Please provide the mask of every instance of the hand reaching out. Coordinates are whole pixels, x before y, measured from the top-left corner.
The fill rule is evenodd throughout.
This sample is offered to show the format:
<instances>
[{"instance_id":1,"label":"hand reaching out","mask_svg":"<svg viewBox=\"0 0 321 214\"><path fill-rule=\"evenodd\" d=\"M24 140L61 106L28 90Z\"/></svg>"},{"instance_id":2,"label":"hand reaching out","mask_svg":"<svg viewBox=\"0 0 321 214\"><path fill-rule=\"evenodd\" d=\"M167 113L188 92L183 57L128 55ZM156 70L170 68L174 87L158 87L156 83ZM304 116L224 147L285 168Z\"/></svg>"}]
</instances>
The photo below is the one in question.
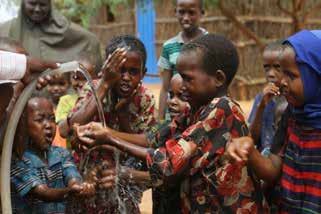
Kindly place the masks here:
<instances>
[{"instance_id":1,"label":"hand reaching out","mask_svg":"<svg viewBox=\"0 0 321 214\"><path fill-rule=\"evenodd\" d=\"M254 146L253 139L249 137L240 137L242 138L237 138L228 143L226 150L226 154L225 155L230 159L239 162L247 162L249 159L252 152L255 148Z\"/></svg>"}]
</instances>

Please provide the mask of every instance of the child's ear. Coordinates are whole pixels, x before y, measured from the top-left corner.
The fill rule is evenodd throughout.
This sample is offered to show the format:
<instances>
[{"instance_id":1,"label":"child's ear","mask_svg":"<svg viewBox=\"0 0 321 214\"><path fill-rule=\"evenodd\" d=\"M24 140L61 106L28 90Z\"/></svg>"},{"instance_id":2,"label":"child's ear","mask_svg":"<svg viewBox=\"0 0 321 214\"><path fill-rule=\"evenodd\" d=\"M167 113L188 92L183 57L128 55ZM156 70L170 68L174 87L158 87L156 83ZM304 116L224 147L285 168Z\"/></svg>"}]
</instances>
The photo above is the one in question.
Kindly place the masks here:
<instances>
[{"instance_id":1,"label":"child's ear","mask_svg":"<svg viewBox=\"0 0 321 214\"><path fill-rule=\"evenodd\" d=\"M225 85L226 85L226 77L225 73L221 70L217 70L214 76L215 77L216 85L217 87L221 87Z\"/></svg>"},{"instance_id":2,"label":"child's ear","mask_svg":"<svg viewBox=\"0 0 321 214\"><path fill-rule=\"evenodd\" d=\"M143 75L144 77L147 72L147 68L145 67L144 67L143 71Z\"/></svg>"}]
</instances>

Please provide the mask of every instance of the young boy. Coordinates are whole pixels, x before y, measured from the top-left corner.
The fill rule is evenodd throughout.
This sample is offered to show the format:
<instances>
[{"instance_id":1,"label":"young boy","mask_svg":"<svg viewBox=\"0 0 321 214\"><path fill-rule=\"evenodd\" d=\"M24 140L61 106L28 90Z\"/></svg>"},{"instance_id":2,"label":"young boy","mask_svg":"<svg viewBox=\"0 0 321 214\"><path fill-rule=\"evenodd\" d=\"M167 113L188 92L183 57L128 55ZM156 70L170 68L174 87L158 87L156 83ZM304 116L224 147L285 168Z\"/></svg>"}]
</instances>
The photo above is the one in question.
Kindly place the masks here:
<instances>
[{"instance_id":1,"label":"young boy","mask_svg":"<svg viewBox=\"0 0 321 214\"><path fill-rule=\"evenodd\" d=\"M177 68L183 79L183 96L189 103L191 107L190 112L180 118L174 119L170 126L161 130L154 138L156 149L151 148L146 152L134 145L123 140L113 138L108 135L100 136L99 144L103 138L110 144L134 155L147 159L150 177L154 186L167 185L180 185L181 207L181 213L235 213L239 212L260 213L268 213L267 205L262 195L258 190L252 173L243 163L233 163L226 159L224 153L227 142L234 138L248 135L248 130L245 123L243 114L238 105L227 96L227 89L235 74L239 63L236 49L230 41L221 36L215 35L204 35L183 46L182 51L177 61ZM93 130L88 125L82 136L92 137ZM87 145L95 145L95 141L86 141Z\"/></svg>"},{"instance_id":2,"label":"young boy","mask_svg":"<svg viewBox=\"0 0 321 214\"><path fill-rule=\"evenodd\" d=\"M262 93L258 94L255 99L248 121L250 125L250 129L251 135L256 142L259 150L266 156L268 156L272 142L273 137L275 133L276 127L279 121L281 116L287 105L286 99L280 92L281 80L282 76L278 59L282 48L282 42L275 42L275 43L268 44L263 53L263 66L265 73L267 84L264 88Z\"/></svg>"},{"instance_id":3,"label":"young boy","mask_svg":"<svg viewBox=\"0 0 321 214\"><path fill-rule=\"evenodd\" d=\"M272 184L280 179L281 188L280 213L321 213L321 208L320 204L321 196L320 180L321 174L321 160L320 156L321 150L321 92L320 88L321 78L321 59L320 55L321 49L321 31L312 31L304 30L290 37L285 41L285 45L280 56L280 63L284 76L282 80L285 96L288 102L289 106L282 118L274 139L270 155L266 157L263 156L255 149L253 139L249 138L243 138L237 139L229 145L227 150L230 157L238 161L246 161L249 166L254 169L258 177Z\"/></svg>"},{"instance_id":4,"label":"young boy","mask_svg":"<svg viewBox=\"0 0 321 214\"><path fill-rule=\"evenodd\" d=\"M26 107L26 122L29 139L27 139L28 147L24 152L22 158L18 158L13 160L11 172L11 181L14 187L14 205L16 213L64 213L65 209L65 201L69 194L75 194L81 196L92 195L94 191L94 185L81 182L81 178L69 152L63 148L51 146L54 136L56 127L54 114L52 105L49 100L45 98L36 97L30 99Z\"/></svg>"},{"instance_id":5,"label":"young boy","mask_svg":"<svg viewBox=\"0 0 321 214\"><path fill-rule=\"evenodd\" d=\"M168 93L168 89L170 81L173 75L177 73L176 62L179 54L184 43L186 43L202 35L207 34L207 31L199 27L199 23L201 18L204 13L203 4L203 0L176 0L175 13L182 30L178 35L166 41L163 46L161 55L159 59L158 64L161 70L162 82L162 87L160 92L159 103L159 120L170 120L166 107Z\"/></svg>"}]
</instances>

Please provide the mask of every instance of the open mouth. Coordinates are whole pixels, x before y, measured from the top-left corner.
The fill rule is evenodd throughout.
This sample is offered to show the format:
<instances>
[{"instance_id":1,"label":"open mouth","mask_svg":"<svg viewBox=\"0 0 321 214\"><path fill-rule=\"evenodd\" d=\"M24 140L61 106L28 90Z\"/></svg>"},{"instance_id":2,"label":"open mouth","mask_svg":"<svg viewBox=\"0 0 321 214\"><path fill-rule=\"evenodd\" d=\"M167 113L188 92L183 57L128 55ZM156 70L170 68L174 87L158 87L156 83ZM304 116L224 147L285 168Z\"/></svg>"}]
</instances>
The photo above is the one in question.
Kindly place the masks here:
<instances>
[{"instance_id":1,"label":"open mouth","mask_svg":"<svg viewBox=\"0 0 321 214\"><path fill-rule=\"evenodd\" d=\"M52 142L54 138L54 134L50 132L51 133L47 132L49 133L45 133L45 140L47 144L48 142L49 146Z\"/></svg>"},{"instance_id":2,"label":"open mouth","mask_svg":"<svg viewBox=\"0 0 321 214\"><path fill-rule=\"evenodd\" d=\"M179 115L180 115L181 112L179 110L169 107L169 109L168 110L171 117L175 117Z\"/></svg>"},{"instance_id":3,"label":"open mouth","mask_svg":"<svg viewBox=\"0 0 321 214\"><path fill-rule=\"evenodd\" d=\"M120 84L120 91L125 94L128 94L131 90L131 88L129 84L122 83L124 84Z\"/></svg>"}]
</instances>

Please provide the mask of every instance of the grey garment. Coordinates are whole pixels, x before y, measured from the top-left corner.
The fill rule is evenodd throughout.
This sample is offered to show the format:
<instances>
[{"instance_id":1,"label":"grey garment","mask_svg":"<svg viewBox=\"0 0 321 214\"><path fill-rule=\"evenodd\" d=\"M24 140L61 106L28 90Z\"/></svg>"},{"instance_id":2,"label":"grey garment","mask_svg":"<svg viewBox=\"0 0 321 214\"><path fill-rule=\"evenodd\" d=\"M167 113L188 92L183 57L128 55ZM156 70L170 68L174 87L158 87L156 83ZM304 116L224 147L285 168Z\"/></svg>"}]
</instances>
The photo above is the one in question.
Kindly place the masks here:
<instances>
[{"instance_id":1,"label":"grey garment","mask_svg":"<svg viewBox=\"0 0 321 214\"><path fill-rule=\"evenodd\" d=\"M65 62L74 60L80 52L85 52L96 61L91 63L96 64L96 68L100 68L101 64L101 54L100 43L95 35L79 26L71 22L58 11L55 8L52 2L50 17L42 23L38 24L32 23L20 8L18 17L8 21L0 25L0 35L9 37L21 42L24 48L28 51L31 56L37 57L46 60L57 62Z\"/></svg>"}]
</instances>

